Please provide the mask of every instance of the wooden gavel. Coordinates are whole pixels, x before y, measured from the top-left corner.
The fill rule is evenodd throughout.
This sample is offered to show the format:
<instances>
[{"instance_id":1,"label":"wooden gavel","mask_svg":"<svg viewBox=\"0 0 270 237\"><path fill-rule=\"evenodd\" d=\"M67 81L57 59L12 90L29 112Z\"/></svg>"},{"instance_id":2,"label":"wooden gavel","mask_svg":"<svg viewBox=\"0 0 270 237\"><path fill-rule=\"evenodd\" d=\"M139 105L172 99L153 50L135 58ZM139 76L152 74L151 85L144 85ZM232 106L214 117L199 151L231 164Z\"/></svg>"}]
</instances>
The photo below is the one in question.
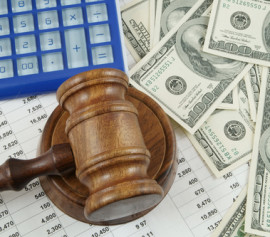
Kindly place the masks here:
<instances>
[{"instance_id":1,"label":"wooden gavel","mask_svg":"<svg viewBox=\"0 0 270 237\"><path fill-rule=\"evenodd\" d=\"M88 197L85 201L84 208L84 217L91 223L106 223L139 213L152 208L158 204L164 196L164 191L157 181L148 175L148 169L151 155L145 144L143 135L138 120L138 112L133 103L125 99L128 88L128 78L122 71L113 69L99 69L79 74L65 81L59 88L57 92L57 98L61 107L70 114L66 121L65 130L69 143L55 145L47 152L32 160L19 160L11 159L6 161L0 168L0 191L11 189L18 190L24 187L31 179L43 175L55 175L66 176L75 170L77 179L88 189Z\"/></svg>"}]
</instances>

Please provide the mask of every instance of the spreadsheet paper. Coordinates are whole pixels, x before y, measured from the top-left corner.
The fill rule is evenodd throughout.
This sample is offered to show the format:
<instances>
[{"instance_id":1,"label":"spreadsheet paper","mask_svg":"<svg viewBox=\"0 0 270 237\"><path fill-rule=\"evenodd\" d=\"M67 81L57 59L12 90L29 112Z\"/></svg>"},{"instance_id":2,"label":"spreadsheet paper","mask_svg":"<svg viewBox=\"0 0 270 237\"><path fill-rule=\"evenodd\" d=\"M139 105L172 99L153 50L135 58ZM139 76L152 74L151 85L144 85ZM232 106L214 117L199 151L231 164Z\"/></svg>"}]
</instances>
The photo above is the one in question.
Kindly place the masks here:
<instances>
[{"instance_id":1,"label":"spreadsheet paper","mask_svg":"<svg viewBox=\"0 0 270 237\"><path fill-rule=\"evenodd\" d=\"M80 222L68 216L59 210L50 200L43 191L38 179L32 180L21 192L5 191L0 193L0 237L7 237L44 237L48 236L57 237L160 237L168 236L199 237L210 236L211 232L217 227L226 211L237 197L247 182L249 166L246 164L218 179L214 177L186 137L179 125L173 122L173 126L176 137L177 147L177 152L176 156L178 165L175 180L169 192L162 202L147 215L126 224L110 226L96 226ZM45 124L50 115L57 105L55 93L46 95L34 96L12 100L0 101L0 164L11 157L22 159L30 159L36 157L37 147ZM127 60L130 68L136 63L127 51ZM129 2L122 0L121 4Z\"/></svg>"},{"instance_id":2,"label":"spreadsheet paper","mask_svg":"<svg viewBox=\"0 0 270 237\"><path fill-rule=\"evenodd\" d=\"M178 167L175 180L169 193L159 205L147 215L130 223L113 226L94 226L77 221L61 212L44 193L38 179L33 180L21 191L4 191L0 193L0 236L14 236L41 237L49 236L58 237L87 236L94 237L98 236L111 237L152 237L177 236L181 235L187 237L191 236L198 237L208 236L217 226L226 212L247 182L248 164L244 165L223 177L218 179L212 175L179 126L173 123L177 144L177 159ZM43 128L49 116L57 105L55 94L50 94L0 102L0 158L2 163L11 156L21 159L30 159L36 157L36 151Z\"/></svg>"}]
</instances>

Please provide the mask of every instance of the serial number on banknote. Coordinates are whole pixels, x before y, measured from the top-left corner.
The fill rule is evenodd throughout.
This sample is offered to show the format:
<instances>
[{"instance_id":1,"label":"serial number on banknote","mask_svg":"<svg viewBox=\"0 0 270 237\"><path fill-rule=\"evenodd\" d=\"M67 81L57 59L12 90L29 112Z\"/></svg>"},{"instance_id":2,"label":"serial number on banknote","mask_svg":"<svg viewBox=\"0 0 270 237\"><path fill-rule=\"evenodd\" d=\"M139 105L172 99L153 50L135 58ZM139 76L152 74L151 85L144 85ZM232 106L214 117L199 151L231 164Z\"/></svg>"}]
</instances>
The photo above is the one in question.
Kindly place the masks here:
<instances>
[{"instance_id":1,"label":"serial number on banknote","mask_svg":"<svg viewBox=\"0 0 270 237\"><path fill-rule=\"evenodd\" d=\"M262 5L256 3L252 3L248 1L238 0L225 0L225 2L228 2L234 4L243 6L252 8L260 10L264 10L262 11L266 10L266 6L263 7ZM223 6L224 8L228 8L229 6L228 4L224 3Z\"/></svg>"},{"instance_id":2,"label":"serial number on banknote","mask_svg":"<svg viewBox=\"0 0 270 237\"><path fill-rule=\"evenodd\" d=\"M238 152L237 148L231 148L231 151L228 150L224 144L223 146L223 144L215 133L210 127L206 125L205 127L204 125L204 128L206 132L210 137L213 140L211 141L217 144L215 145L219 148L220 152L222 152L225 156L226 158L227 156L228 160L232 159L232 157L231 153L235 156L237 156L239 154L239 150ZM206 122L205 124L207 124Z\"/></svg>"},{"instance_id":3,"label":"serial number on banknote","mask_svg":"<svg viewBox=\"0 0 270 237\"><path fill-rule=\"evenodd\" d=\"M152 83L156 81L172 64L173 61L175 61L175 59L176 58L172 57L171 58L165 61L159 68L155 73L155 74L150 77L146 82L145 84L147 87L151 87Z\"/></svg>"}]
</instances>

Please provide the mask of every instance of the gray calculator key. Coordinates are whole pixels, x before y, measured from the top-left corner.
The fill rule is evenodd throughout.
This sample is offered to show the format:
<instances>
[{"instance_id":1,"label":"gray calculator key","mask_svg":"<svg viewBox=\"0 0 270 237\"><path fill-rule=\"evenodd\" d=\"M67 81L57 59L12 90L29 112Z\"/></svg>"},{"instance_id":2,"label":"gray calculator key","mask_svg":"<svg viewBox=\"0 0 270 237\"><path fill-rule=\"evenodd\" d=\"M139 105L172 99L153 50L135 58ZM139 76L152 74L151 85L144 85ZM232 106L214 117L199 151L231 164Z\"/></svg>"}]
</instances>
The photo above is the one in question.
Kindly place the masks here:
<instances>
[{"instance_id":1,"label":"gray calculator key","mask_svg":"<svg viewBox=\"0 0 270 237\"><path fill-rule=\"evenodd\" d=\"M77 4L81 3L81 0L61 0L61 5L70 5Z\"/></svg>"},{"instance_id":2,"label":"gray calculator key","mask_svg":"<svg viewBox=\"0 0 270 237\"><path fill-rule=\"evenodd\" d=\"M90 39L91 43L94 44L105 42L107 42L111 41L111 38L109 26L108 24L103 24L99 25L94 25L89 27Z\"/></svg>"},{"instance_id":3,"label":"gray calculator key","mask_svg":"<svg viewBox=\"0 0 270 237\"><path fill-rule=\"evenodd\" d=\"M105 45L107 46L103 46L93 47L92 50L93 64L96 65L112 63L114 62L113 54L111 45Z\"/></svg>"},{"instance_id":4,"label":"gray calculator key","mask_svg":"<svg viewBox=\"0 0 270 237\"><path fill-rule=\"evenodd\" d=\"M0 79L12 77L14 76L13 69L13 64L11 59L7 59L9 60L0 60Z\"/></svg>"},{"instance_id":5,"label":"gray calculator key","mask_svg":"<svg viewBox=\"0 0 270 237\"><path fill-rule=\"evenodd\" d=\"M9 21L7 17L2 17L4 18L0 18L0 36L5 35L11 34L10 33Z\"/></svg>"},{"instance_id":6,"label":"gray calculator key","mask_svg":"<svg viewBox=\"0 0 270 237\"><path fill-rule=\"evenodd\" d=\"M108 20L107 7L105 3L99 3L101 4L88 5L86 9L87 9L87 18L89 23L96 22L106 21Z\"/></svg>"},{"instance_id":7,"label":"gray calculator key","mask_svg":"<svg viewBox=\"0 0 270 237\"><path fill-rule=\"evenodd\" d=\"M61 47L61 42L60 33L57 31L49 31L51 32L41 33L40 36L40 42L41 50L43 51L47 50L60 49Z\"/></svg>"},{"instance_id":8,"label":"gray calculator key","mask_svg":"<svg viewBox=\"0 0 270 237\"><path fill-rule=\"evenodd\" d=\"M38 15L38 25L40 30L47 29L58 28L59 26L58 14L56 10L52 10L54 11L49 11L39 12Z\"/></svg>"},{"instance_id":9,"label":"gray calculator key","mask_svg":"<svg viewBox=\"0 0 270 237\"><path fill-rule=\"evenodd\" d=\"M62 53L61 52L57 52L55 53L50 53L42 55L42 63L43 71L45 72L49 72L62 70L64 69Z\"/></svg>"},{"instance_id":10,"label":"gray calculator key","mask_svg":"<svg viewBox=\"0 0 270 237\"><path fill-rule=\"evenodd\" d=\"M28 53L35 52L37 51L36 44L36 40L34 35L25 35L23 36L19 36L15 38L15 45L16 53L19 54L24 54Z\"/></svg>"},{"instance_id":11,"label":"gray calculator key","mask_svg":"<svg viewBox=\"0 0 270 237\"><path fill-rule=\"evenodd\" d=\"M12 12L21 12L28 11L32 10L32 0L13 0L11 1L12 3Z\"/></svg>"},{"instance_id":12,"label":"gray calculator key","mask_svg":"<svg viewBox=\"0 0 270 237\"><path fill-rule=\"evenodd\" d=\"M68 64L68 68L73 68L84 67L89 65L88 60L87 49L84 28L73 28L75 29L71 29L65 30L65 39L67 56Z\"/></svg>"},{"instance_id":13,"label":"gray calculator key","mask_svg":"<svg viewBox=\"0 0 270 237\"><path fill-rule=\"evenodd\" d=\"M13 17L14 32L17 33L27 32L34 31L34 24L33 15L31 14L26 14L22 15L17 15Z\"/></svg>"},{"instance_id":14,"label":"gray calculator key","mask_svg":"<svg viewBox=\"0 0 270 237\"><path fill-rule=\"evenodd\" d=\"M83 24L83 15L81 7L75 7L73 8L69 8L63 9L62 13L63 17L63 25L65 26L69 26Z\"/></svg>"},{"instance_id":15,"label":"gray calculator key","mask_svg":"<svg viewBox=\"0 0 270 237\"><path fill-rule=\"evenodd\" d=\"M2 15L3 14L7 14L8 13L7 0L1 0L0 3L0 14Z\"/></svg>"},{"instance_id":16,"label":"gray calculator key","mask_svg":"<svg viewBox=\"0 0 270 237\"><path fill-rule=\"evenodd\" d=\"M35 74L39 73L38 62L37 57L35 56L31 56L29 57L25 57L17 59L17 65L18 75L21 76Z\"/></svg>"},{"instance_id":17,"label":"gray calculator key","mask_svg":"<svg viewBox=\"0 0 270 237\"><path fill-rule=\"evenodd\" d=\"M36 0L36 5L37 9L42 9L56 7L57 5L56 0Z\"/></svg>"},{"instance_id":18,"label":"gray calculator key","mask_svg":"<svg viewBox=\"0 0 270 237\"><path fill-rule=\"evenodd\" d=\"M0 57L9 56L13 55L12 54L11 46L11 42L9 38L3 38L1 39L0 40Z\"/></svg>"}]
</instances>

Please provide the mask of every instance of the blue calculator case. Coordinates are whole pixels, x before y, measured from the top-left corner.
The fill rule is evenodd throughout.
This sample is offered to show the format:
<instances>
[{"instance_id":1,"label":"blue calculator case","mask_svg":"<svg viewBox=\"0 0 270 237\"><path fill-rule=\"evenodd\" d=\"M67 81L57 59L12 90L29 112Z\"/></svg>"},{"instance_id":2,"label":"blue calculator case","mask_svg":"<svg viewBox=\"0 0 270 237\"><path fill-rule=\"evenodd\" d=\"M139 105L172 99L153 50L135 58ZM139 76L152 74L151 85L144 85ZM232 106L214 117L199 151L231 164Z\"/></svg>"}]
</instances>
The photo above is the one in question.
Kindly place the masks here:
<instances>
[{"instance_id":1,"label":"blue calculator case","mask_svg":"<svg viewBox=\"0 0 270 237\"><path fill-rule=\"evenodd\" d=\"M98 68L114 68L125 71L126 67L124 58L122 32L118 2L118 0L0 0L0 99L37 94L56 90L62 82L72 76L81 72Z\"/></svg>"}]
</instances>

